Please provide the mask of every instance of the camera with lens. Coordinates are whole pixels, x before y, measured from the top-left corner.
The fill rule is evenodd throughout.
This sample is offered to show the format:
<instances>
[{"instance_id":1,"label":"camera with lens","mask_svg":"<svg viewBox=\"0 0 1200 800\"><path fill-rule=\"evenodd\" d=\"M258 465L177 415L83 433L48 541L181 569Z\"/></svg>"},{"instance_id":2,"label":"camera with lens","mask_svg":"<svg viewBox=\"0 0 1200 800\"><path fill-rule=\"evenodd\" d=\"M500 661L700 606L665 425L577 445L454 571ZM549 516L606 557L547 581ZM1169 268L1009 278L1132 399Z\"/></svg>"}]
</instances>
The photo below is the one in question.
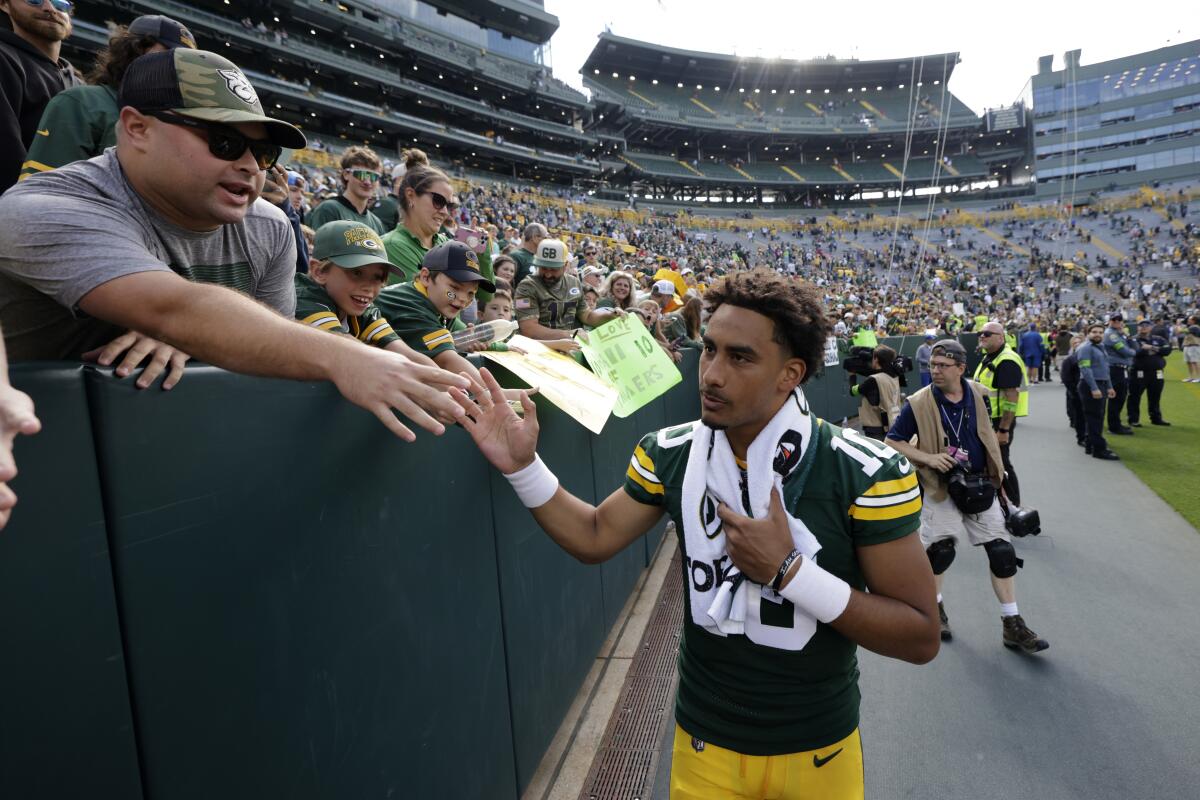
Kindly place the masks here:
<instances>
[{"instance_id":1,"label":"camera with lens","mask_svg":"<svg viewBox=\"0 0 1200 800\"><path fill-rule=\"evenodd\" d=\"M1015 537L1035 536L1041 533L1040 516L1036 509L1013 506L1009 507L1006 503L1001 506L1005 517L1005 525L1010 534Z\"/></svg>"},{"instance_id":2,"label":"camera with lens","mask_svg":"<svg viewBox=\"0 0 1200 800\"><path fill-rule=\"evenodd\" d=\"M843 360L842 367L849 375L865 377L881 372L897 378L901 387L907 388L907 374L912 368L912 359L908 356L897 354L888 366L882 370L873 368L874 348L862 346L856 346L851 348L849 356Z\"/></svg>"}]
</instances>

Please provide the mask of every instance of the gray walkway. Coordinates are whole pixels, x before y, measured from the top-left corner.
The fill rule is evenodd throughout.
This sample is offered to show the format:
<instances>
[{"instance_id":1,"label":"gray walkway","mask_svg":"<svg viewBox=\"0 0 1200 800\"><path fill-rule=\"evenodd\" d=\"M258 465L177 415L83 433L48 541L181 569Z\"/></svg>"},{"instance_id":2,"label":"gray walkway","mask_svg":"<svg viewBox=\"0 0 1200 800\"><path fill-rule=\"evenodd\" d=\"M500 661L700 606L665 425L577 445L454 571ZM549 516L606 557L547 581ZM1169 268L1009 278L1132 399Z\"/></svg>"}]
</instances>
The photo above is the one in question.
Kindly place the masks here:
<instances>
[{"instance_id":1,"label":"gray walkway","mask_svg":"<svg viewBox=\"0 0 1200 800\"><path fill-rule=\"evenodd\" d=\"M1032 387L1032 415L1020 424L1013 451L1025 501L1040 510L1044 533L1016 545L1026 564L1018 577L1018 603L1027 623L1052 644L1049 651L1032 658L1001 647L999 609L988 581L986 558L981 550L964 550L948 573L944 593L955 636L930 665L915 667L860 650L867 797L876 800L915 798L977 800L1024 798L1108 800L1200 797L1200 612L1200 534L1120 464L1085 458L1064 421L1060 384ZM666 798L670 751L667 747L653 797ZM1178 436L1178 430L1146 428L1139 436ZM1200 464L1195 473L1179 478L1200 484Z\"/></svg>"}]
</instances>

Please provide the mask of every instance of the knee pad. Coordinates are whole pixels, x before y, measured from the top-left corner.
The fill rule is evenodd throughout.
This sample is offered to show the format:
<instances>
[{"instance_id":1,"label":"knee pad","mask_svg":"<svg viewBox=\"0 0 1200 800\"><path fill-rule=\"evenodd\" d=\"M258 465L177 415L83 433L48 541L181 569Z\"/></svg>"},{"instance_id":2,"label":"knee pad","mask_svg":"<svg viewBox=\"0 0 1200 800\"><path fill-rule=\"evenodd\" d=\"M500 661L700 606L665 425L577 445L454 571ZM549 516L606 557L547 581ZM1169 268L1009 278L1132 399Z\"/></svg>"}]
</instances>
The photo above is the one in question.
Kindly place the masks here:
<instances>
[{"instance_id":1,"label":"knee pad","mask_svg":"<svg viewBox=\"0 0 1200 800\"><path fill-rule=\"evenodd\" d=\"M994 540L983 544L988 556L990 569L993 575L998 578L1009 578L1015 575L1019 567L1023 566L1023 560L1017 557L1015 550L1011 543L1003 540Z\"/></svg>"},{"instance_id":2,"label":"knee pad","mask_svg":"<svg viewBox=\"0 0 1200 800\"><path fill-rule=\"evenodd\" d=\"M932 570L935 575L943 574L955 559L956 552L954 539L945 539L933 543L926 550Z\"/></svg>"}]
</instances>

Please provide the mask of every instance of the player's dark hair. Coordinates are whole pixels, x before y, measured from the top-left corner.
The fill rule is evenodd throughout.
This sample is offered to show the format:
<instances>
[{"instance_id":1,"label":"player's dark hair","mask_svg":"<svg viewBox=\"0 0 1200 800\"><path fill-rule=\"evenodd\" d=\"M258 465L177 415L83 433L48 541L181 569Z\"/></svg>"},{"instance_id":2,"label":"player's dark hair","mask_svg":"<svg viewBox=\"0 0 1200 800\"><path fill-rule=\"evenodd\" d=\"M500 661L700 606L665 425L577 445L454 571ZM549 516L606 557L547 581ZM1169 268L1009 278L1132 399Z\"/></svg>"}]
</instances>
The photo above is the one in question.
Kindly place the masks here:
<instances>
[{"instance_id":1,"label":"player's dark hair","mask_svg":"<svg viewBox=\"0 0 1200 800\"><path fill-rule=\"evenodd\" d=\"M774 324L773 340L785 347L793 357L799 358L807 365L802 383L815 375L823 364L823 353L829 327L818 291L811 283L789 280L769 270L760 268L749 271L733 273L715 283L705 294L704 300L710 315L723 305L730 305L747 309L768 317Z\"/></svg>"},{"instance_id":2,"label":"player's dark hair","mask_svg":"<svg viewBox=\"0 0 1200 800\"><path fill-rule=\"evenodd\" d=\"M147 35L131 34L123 24L112 27L107 46L98 52L93 66L86 79L90 85L103 85L118 88L129 65L137 58L144 54L159 41L153 37Z\"/></svg>"}]
</instances>

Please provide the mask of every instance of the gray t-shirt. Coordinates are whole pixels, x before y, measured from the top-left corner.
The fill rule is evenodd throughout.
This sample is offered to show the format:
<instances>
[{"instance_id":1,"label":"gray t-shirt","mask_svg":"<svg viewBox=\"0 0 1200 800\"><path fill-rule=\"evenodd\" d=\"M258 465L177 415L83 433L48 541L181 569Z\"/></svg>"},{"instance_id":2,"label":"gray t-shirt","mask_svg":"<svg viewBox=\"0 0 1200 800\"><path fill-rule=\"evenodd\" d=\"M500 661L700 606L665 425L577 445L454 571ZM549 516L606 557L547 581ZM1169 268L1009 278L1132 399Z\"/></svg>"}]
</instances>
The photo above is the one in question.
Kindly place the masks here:
<instances>
[{"instance_id":1,"label":"gray t-shirt","mask_svg":"<svg viewBox=\"0 0 1200 800\"><path fill-rule=\"evenodd\" d=\"M74 359L87 350L105 344L123 331L80 312L78 302L91 290L118 277L146 271L173 271L190 280L223 285L254 297L291 319L295 312L296 245L292 228L284 212L259 198L240 223L225 225L213 232L199 233L178 227L151 209L126 181L113 147L98 157L32 176L12 187L0 197L0 319L10 360Z\"/></svg>"}]
</instances>

